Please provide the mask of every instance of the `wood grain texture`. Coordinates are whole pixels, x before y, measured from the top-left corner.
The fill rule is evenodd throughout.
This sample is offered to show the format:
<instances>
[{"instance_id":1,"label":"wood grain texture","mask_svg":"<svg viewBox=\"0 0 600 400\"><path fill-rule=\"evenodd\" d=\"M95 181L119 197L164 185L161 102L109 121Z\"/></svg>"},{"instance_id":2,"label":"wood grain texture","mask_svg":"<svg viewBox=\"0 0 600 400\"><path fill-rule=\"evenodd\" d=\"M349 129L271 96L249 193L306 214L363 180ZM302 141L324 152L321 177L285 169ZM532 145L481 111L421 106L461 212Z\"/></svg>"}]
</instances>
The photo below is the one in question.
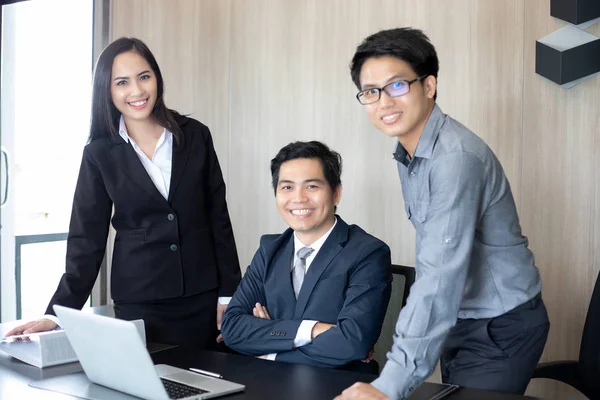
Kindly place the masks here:
<instances>
[{"instance_id":1,"label":"wood grain texture","mask_svg":"<svg viewBox=\"0 0 600 400\"><path fill-rule=\"evenodd\" d=\"M564 89L535 73L535 41L562 27L564 23L550 16L549 1L526 0L524 27L525 46L524 71L524 102L522 190L520 209L523 228L528 234L543 281L543 293L552 325L542 361L577 359L583 327L591 294L600 268L599 247L600 200L598 195L600 122L598 115L600 84L600 77L597 76L570 89ZM545 380L530 384L530 394L549 399L584 399L567 386ZM596 25L588 29L589 33L600 34L600 26Z\"/></svg>"},{"instance_id":2,"label":"wood grain texture","mask_svg":"<svg viewBox=\"0 0 600 400\"><path fill-rule=\"evenodd\" d=\"M343 194L338 212L348 223L355 223L389 243L404 244L403 250L394 252L395 261L406 263L414 262L414 233L404 215L400 189L391 155L394 143L370 127L361 107L354 97L356 90L350 79L348 65L356 46L369 29L364 27L368 19L360 12L360 2L330 2L314 1L279 3L265 2L238 2L233 10L232 78L231 122L232 136L239 139L231 142L230 158L238 161L238 170L232 164L231 173L232 182L239 182L230 188L231 197L244 200L230 205L236 230L245 234L237 238L241 259L247 262L257 247L259 235L270 232L281 232L285 227L277 212L270 184L269 162L281 147L295 140L322 140L344 157ZM357 26L363 27L364 32L357 32Z\"/></svg>"},{"instance_id":3,"label":"wood grain texture","mask_svg":"<svg viewBox=\"0 0 600 400\"><path fill-rule=\"evenodd\" d=\"M228 158L229 136L229 62L230 0L208 1L184 0L121 0L111 2L111 18L110 37L111 41L123 36L134 36L145 42L153 53L161 69L165 85L165 101L168 107L198 119L210 128L224 176L227 182L229 162Z\"/></svg>"}]
</instances>

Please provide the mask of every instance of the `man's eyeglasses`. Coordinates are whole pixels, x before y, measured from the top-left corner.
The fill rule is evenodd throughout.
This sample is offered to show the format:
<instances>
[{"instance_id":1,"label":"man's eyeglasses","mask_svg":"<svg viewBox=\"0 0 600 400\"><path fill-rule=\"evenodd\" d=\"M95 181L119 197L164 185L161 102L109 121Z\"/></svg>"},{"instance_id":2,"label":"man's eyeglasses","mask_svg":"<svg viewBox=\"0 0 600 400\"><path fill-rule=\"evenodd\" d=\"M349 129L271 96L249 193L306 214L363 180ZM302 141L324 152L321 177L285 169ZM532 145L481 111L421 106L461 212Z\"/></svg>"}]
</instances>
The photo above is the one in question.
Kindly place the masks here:
<instances>
[{"instance_id":1,"label":"man's eyeglasses","mask_svg":"<svg viewBox=\"0 0 600 400\"><path fill-rule=\"evenodd\" d=\"M375 103L380 99L382 90L390 97L398 97L407 94L410 90L410 85L413 83L423 79L429 75L424 75L409 81L405 80L394 81L381 88L370 88L360 91L356 96L359 102L364 105Z\"/></svg>"}]
</instances>

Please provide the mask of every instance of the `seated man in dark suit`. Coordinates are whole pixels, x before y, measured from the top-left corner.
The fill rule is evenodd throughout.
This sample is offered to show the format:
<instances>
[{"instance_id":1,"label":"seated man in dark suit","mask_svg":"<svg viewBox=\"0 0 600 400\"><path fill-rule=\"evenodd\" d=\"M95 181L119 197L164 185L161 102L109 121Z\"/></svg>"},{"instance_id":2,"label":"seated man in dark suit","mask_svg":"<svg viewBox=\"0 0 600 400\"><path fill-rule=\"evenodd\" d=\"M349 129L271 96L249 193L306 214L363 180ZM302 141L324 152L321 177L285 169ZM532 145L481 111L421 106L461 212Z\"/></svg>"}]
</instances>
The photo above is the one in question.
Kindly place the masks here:
<instances>
[{"instance_id":1,"label":"seated man in dark suit","mask_svg":"<svg viewBox=\"0 0 600 400\"><path fill-rule=\"evenodd\" d=\"M282 148L271 162L272 181L277 206L281 216L290 227L281 235L266 235L261 238L260 246L224 314L221 331L225 343L233 349L244 354L280 361L307 364L326 367L360 366L379 336L390 296L391 284L391 263L389 246L356 226L347 224L334 213L341 197L341 157L321 142L294 142Z\"/></svg>"}]
</instances>

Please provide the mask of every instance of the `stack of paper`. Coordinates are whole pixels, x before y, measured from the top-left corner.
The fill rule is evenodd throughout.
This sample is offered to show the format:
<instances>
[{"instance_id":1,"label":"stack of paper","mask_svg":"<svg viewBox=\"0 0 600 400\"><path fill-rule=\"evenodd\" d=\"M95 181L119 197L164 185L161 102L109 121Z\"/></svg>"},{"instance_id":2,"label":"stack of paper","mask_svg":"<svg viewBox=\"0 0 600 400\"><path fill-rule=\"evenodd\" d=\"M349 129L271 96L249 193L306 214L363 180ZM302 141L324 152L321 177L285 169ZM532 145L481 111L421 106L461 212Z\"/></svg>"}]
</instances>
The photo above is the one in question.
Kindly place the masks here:
<instances>
[{"instance_id":1,"label":"stack of paper","mask_svg":"<svg viewBox=\"0 0 600 400\"><path fill-rule=\"evenodd\" d=\"M77 357L68 340L66 334L63 330L45 332L29 335L21 335L3 340L0 344L0 349L13 357L22 361L40 368L77 361Z\"/></svg>"},{"instance_id":2,"label":"stack of paper","mask_svg":"<svg viewBox=\"0 0 600 400\"><path fill-rule=\"evenodd\" d=\"M64 330L55 330L57 331L42 332L33 334L12 336L4 339L0 342L0 350L5 352L11 356L31 365L41 368L78 361L77 357L70 344ZM145 342L145 332L143 319L133 321Z\"/></svg>"}]
</instances>

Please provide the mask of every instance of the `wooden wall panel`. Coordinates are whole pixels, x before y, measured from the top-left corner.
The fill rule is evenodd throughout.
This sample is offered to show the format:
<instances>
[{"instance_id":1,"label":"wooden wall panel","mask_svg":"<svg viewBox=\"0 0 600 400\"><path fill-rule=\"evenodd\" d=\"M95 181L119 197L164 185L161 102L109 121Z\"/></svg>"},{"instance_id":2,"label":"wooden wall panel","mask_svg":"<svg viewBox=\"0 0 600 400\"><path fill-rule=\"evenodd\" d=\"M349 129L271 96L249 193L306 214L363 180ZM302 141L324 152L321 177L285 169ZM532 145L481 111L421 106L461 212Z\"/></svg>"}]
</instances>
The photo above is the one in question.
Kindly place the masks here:
<instances>
[{"instance_id":1,"label":"wooden wall panel","mask_svg":"<svg viewBox=\"0 0 600 400\"><path fill-rule=\"evenodd\" d=\"M348 65L357 44L369 29L365 27L368 20L362 13L358 1L338 2L313 1L280 3L264 2L238 2L233 10L232 70L231 123L232 136L240 139L231 143L231 160L239 160L237 170L232 164L231 181L237 183L230 188L231 197L244 199L230 205L236 231L244 233L237 237L241 258L246 264L258 246L260 234L282 231L285 227L277 212L270 184L269 161L283 145L296 140L323 140L344 157L343 194L338 212L347 222L360 224L368 231L399 247L403 242L402 250L394 251L394 258L399 262L412 263L414 259L414 234L404 216L399 184L391 155L394 143L369 127L360 105L354 98L356 90L350 79Z\"/></svg>"},{"instance_id":2,"label":"wooden wall panel","mask_svg":"<svg viewBox=\"0 0 600 400\"><path fill-rule=\"evenodd\" d=\"M528 234L544 284L543 293L552 325L543 361L577 359L582 332L588 305L600 265L598 250L600 242L598 235L600 201L598 196L600 123L598 115L600 86L600 77L597 76L570 89L564 89L535 73L535 41L561 27L565 24L550 16L549 1L527 0L525 6L524 35L525 39L524 78L524 107L521 214L522 227ZM530 392L543 398L574 399L582 398L564 385L543 380L530 384ZM600 23L587 30L596 35L600 34Z\"/></svg>"},{"instance_id":3,"label":"wooden wall panel","mask_svg":"<svg viewBox=\"0 0 600 400\"><path fill-rule=\"evenodd\" d=\"M460 105L456 119L466 112L464 123L484 140L492 148L502 164L511 186L517 205L520 199L520 185L523 108L523 21L524 0L514 0L498 2L497 0L479 0L471 2L471 25L469 65L469 76L464 77L468 83L462 88L470 93L461 101L456 101ZM462 63L457 55L457 66ZM460 87L462 82L456 82Z\"/></svg>"},{"instance_id":4,"label":"wooden wall panel","mask_svg":"<svg viewBox=\"0 0 600 400\"><path fill-rule=\"evenodd\" d=\"M229 64L230 0L208 1L186 0L120 0L111 2L111 16L110 37L111 41L122 36L134 36L145 42L153 53L161 69L165 83L165 99L167 106L184 114L188 114L204 123L211 129L216 149L226 182L228 177L229 117Z\"/></svg>"}]
</instances>

